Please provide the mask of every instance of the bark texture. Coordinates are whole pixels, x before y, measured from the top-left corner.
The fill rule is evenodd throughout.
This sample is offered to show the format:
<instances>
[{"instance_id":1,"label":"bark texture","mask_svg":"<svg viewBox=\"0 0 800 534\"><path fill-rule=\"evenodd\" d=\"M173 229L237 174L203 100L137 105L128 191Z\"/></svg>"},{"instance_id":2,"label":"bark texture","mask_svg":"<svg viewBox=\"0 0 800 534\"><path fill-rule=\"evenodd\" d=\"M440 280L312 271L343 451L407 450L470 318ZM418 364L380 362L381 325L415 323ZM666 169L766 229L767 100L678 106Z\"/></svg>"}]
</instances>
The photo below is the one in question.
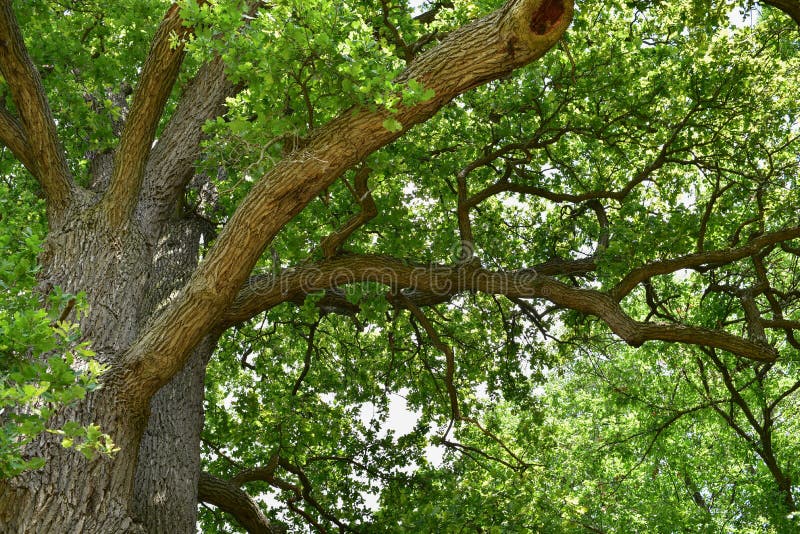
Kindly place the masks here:
<instances>
[{"instance_id":1,"label":"bark texture","mask_svg":"<svg viewBox=\"0 0 800 534\"><path fill-rule=\"evenodd\" d=\"M557 42L571 21L572 3L559 0L513 0L494 13L459 30L411 62L397 83L414 78L437 93L431 101L401 108L396 117L404 126L400 133L384 129L385 111L345 110L338 118L313 132L307 145L291 154L260 179L227 224L203 263L196 265L201 232L192 221L175 215L201 153L202 123L223 111L224 99L236 90L225 80L224 65L218 58L199 69L158 140L154 137L183 61L183 49L171 43L171 35L185 35L177 5L168 10L155 36L114 153L92 157L92 190L82 188L72 179L39 76L27 52L9 0L0 0L0 72L8 83L19 117L0 109L0 139L40 182L47 201L50 231L41 259L41 291L58 286L71 293L86 291L90 310L80 324L108 369L102 387L79 404L57 414L56 419L99 424L121 450L114 457L89 460L60 446L54 436L43 436L27 452L47 458L47 467L0 483L0 531L16 533L94 533L191 532L195 529L204 371L227 309L234 301L265 247L288 221L328 185L367 156L426 119L459 94L539 58Z\"/></svg>"}]
</instances>

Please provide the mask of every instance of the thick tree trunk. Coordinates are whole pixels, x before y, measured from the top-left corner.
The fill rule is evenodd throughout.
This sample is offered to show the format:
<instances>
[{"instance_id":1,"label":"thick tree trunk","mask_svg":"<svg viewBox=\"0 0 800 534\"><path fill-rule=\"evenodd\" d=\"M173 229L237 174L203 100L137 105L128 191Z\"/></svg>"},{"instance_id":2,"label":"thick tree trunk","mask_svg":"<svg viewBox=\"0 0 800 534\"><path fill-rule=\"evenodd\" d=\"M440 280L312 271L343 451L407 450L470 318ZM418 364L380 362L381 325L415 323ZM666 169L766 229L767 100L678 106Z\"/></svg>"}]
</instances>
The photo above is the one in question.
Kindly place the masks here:
<instances>
[{"instance_id":1,"label":"thick tree trunk","mask_svg":"<svg viewBox=\"0 0 800 534\"><path fill-rule=\"evenodd\" d=\"M203 402L205 368L215 345L213 339L207 338L196 348L187 365L174 379L157 393L151 404L151 416L141 443L135 483L134 514L147 533L191 534L196 530L198 485L200 473L200 438L204 421Z\"/></svg>"},{"instance_id":2,"label":"thick tree trunk","mask_svg":"<svg viewBox=\"0 0 800 534\"><path fill-rule=\"evenodd\" d=\"M51 424L57 427L60 421L73 420L85 424L97 424L112 437L120 451L111 458L99 458L89 461L75 451L62 449L59 437L45 433L25 450L27 455L44 457L48 461L44 468L0 484L0 522L3 532L37 533L70 532L82 533L141 532L130 512L138 446L147 421L147 407L130 395L121 395L112 372L102 388L89 395L86 400L58 414ZM87 195L82 204L71 210L63 227L50 233L41 256L41 290L46 292L57 286L71 293L86 291L90 311L80 321L82 332L92 341L99 360L112 366L138 335L142 319L141 308L150 277L151 250L134 227L122 232L111 229L102 213Z\"/></svg>"},{"instance_id":3,"label":"thick tree trunk","mask_svg":"<svg viewBox=\"0 0 800 534\"><path fill-rule=\"evenodd\" d=\"M102 389L77 406L62 413L62 418L68 418L85 424L92 423L100 424L104 430L112 434L120 450L113 458L99 458L90 461L74 450L61 448L58 436L46 435L30 447L29 451L47 458L47 465L43 468L0 483L0 533L46 534L53 533L97 534L114 533L142 533L142 528L135 523L129 509L131 501L133 475L136 459L136 447L146 420L145 414L135 414L119 405L113 395Z\"/></svg>"},{"instance_id":4,"label":"thick tree trunk","mask_svg":"<svg viewBox=\"0 0 800 534\"><path fill-rule=\"evenodd\" d=\"M8 1L0 4L0 64L22 120L0 124L2 139L39 180L47 197L50 231L42 257L42 292L57 286L70 293L86 291L90 312L79 321L84 334L91 340L101 362L109 366L101 388L57 416L61 420L100 425L120 449L116 455L89 460L60 446L58 436L46 434L25 453L46 458L46 467L0 483L0 533L104 533L193 532L196 510L204 369L224 317L269 241L320 191L369 154L396 139L409 127L424 121L462 92L504 75L540 57L556 43L571 20L572 4L554 0L512 0L498 11L455 32L415 60L397 82L415 79L436 93L430 101L400 107L396 116L404 130L392 133L385 128L386 110L348 110L312 134L307 148L280 163L259 180L230 219L201 266L196 267L199 232L168 218L170 212L182 197L200 148L201 124L217 114L229 88L219 59L204 66L190 85L152 155L150 151L161 116L182 62L182 48L173 46L171 35L184 32L177 5L168 10L143 69L104 193L100 197L76 185L55 133L56 129L38 75L26 51ZM94 180L100 190L107 181Z\"/></svg>"},{"instance_id":5,"label":"thick tree trunk","mask_svg":"<svg viewBox=\"0 0 800 534\"><path fill-rule=\"evenodd\" d=\"M203 405L205 370L216 344L216 335L208 335L195 349L184 368L156 394L150 404L150 418L139 449L139 459L135 478L134 515L148 533L189 534L195 532L197 517L197 496L200 471L200 437L204 421ZM170 295L184 284L197 264L200 243L204 228L204 222L192 216L172 223L163 234L156 251L153 273L154 281L146 298L149 307L155 314L168 303Z\"/></svg>"},{"instance_id":6,"label":"thick tree trunk","mask_svg":"<svg viewBox=\"0 0 800 534\"><path fill-rule=\"evenodd\" d=\"M114 457L89 461L77 452L62 449L59 436L45 435L26 452L49 459L45 468L0 484L0 533L73 532L77 533L138 532L194 533L196 527L197 491L200 469L199 445L203 422L203 399L205 368L215 346L216 336L210 334L198 345L185 368L153 398L149 406L115 390L115 377L111 376L108 384L82 403L61 414L58 419L97 424L112 437L120 450ZM80 323L86 336L92 339L100 359L111 366L147 324L147 319L169 302L170 295L184 283L196 266L203 227L194 219L173 220L157 247L146 246L133 230L128 235L105 231L103 216L96 209L89 207L77 211L64 230L51 234L42 257L42 288L45 292L56 285L71 293L86 289L90 310Z\"/></svg>"}]
</instances>

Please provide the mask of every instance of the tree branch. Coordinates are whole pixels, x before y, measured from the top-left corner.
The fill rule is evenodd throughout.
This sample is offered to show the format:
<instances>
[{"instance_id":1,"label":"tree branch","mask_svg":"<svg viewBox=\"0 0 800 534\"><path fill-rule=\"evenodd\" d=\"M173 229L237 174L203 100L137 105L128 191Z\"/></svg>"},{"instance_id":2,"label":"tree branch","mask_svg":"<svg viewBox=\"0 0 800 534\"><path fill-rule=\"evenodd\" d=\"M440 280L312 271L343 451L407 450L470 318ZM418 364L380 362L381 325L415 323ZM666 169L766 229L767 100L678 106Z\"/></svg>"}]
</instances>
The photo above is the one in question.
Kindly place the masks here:
<instances>
[{"instance_id":1,"label":"tree branch","mask_svg":"<svg viewBox=\"0 0 800 534\"><path fill-rule=\"evenodd\" d=\"M311 135L305 148L291 154L270 170L248 193L187 285L155 323L131 348L115 374L109 373L107 383L119 382L119 392L135 405L146 400L183 366L192 348L212 328L220 323L220 317L233 301L264 249L285 224L298 213L322 190L368 155L396 139L411 127L428 119L459 94L504 75L542 56L558 42L571 21L573 4L568 0L511 0L505 6L484 18L453 32L437 46L420 55L396 81L398 88L412 78L435 93L433 99L410 106L401 105L393 117L403 125L400 131L388 131L383 124L389 113L383 109L349 109Z\"/></svg>"},{"instance_id":2,"label":"tree branch","mask_svg":"<svg viewBox=\"0 0 800 534\"><path fill-rule=\"evenodd\" d=\"M198 487L198 500L215 506L234 517L237 522L251 534L270 534L285 533L287 529L273 524L264 516L256 502L243 490L236 484L219 478L205 472L201 472Z\"/></svg>"},{"instance_id":3,"label":"tree branch","mask_svg":"<svg viewBox=\"0 0 800 534\"><path fill-rule=\"evenodd\" d=\"M146 236L153 242L157 240L161 224L168 219L195 173L195 164L201 155L201 142L204 138L202 127L207 121L221 115L227 98L235 95L242 87L231 84L226 75L224 63L220 57L216 57L199 69L182 94L175 110L152 150L144 172L142 191L137 208L137 220L141 221ZM263 5L259 0L248 0L244 26Z\"/></svg>"},{"instance_id":4,"label":"tree branch","mask_svg":"<svg viewBox=\"0 0 800 534\"><path fill-rule=\"evenodd\" d=\"M445 355L446 363L444 380L449 400L452 420L458 421L463 419L459 406L457 389L454 382L455 376L455 357L452 348L442 340L425 314L409 299L400 292L392 296L392 300L397 300L407 308L421 325L431 340L435 348Z\"/></svg>"},{"instance_id":5,"label":"tree branch","mask_svg":"<svg viewBox=\"0 0 800 534\"><path fill-rule=\"evenodd\" d=\"M16 150L7 142L18 143L19 138L10 133L8 121L10 116L5 116L2 120L3 141L35 176L42 186L47 202L48 216L51 226L61 218L71 202L75 187L67 163L66 156L58 140L55 123L39 75L28 53L9 0L0 0L0 72L11 90L12 97L21 119L21 130L31 150L25 150L19 145ZM22 159L19 153L30 153Z\"/></svg>"},{"instance_id":6,"label":"tree branch","mask_svg":"<svg viewBox=\"0 0 800 534\"><path fill-rule=\"evenodd\" d=\"M723 250L697 253L667 260L654 261L632 271L627 275L611 290L610 294L615 300L619 301L627 295L640 283L654 276L672 273L681 269L694 268L710 265L726 264L756 254L764 248L777 243L800 237L800 227L792 227L757 237L741 247Z\"/></svg>"},{"instance_id":7,"label":"tree branch","mask_svg":"<svg viewBox=\"0 0 800 534\"><path fill-rule=\"evenodd\" d=\"M29 171L33 176L38 177L38 172L35 160L32 153L32 149L28 141L22 126L6 109L0 107L0 142L10 149L12 153Z\"/></svg>"},{"instance_id":8,"label":"tree branch","mask_svg":"<svg viewBox=\"0 0 800 534\"><path fill-rule=\"evenodd\" d=\"M377 208L368 186L368 179L371 169L364 165L356 171L353 187L351 190L361 208L360 212L349 219L347 223L341 228L332 233L322 240L321 247L325 258L331 258L355 230L367 223L377 215Z\"/></svg>"},{"instance_id":9,"label":"tree branch","mask_svg":"<svg viewBox=\"0 0 800 534\"><path fill-rule=\"evenodd\" d=\"M800 0L763 0L764 3L782 11L788 15L800 26Z\"/></svg>"},{"instance_id":10,"label":"tree branch","mask_svg":"<svg viewBox=\"0 0 800 534\"><path fill-rule=\"evenodd\" d=\"M131 108L115 155L111 181L103 199L103 209L107 213L112 226L118 227L124 225L132 215L140 192L146 164L164 108L177 78L185 54L183 42L190 31L183 25L177 4L172 4L156 32L133 97Z\"/></svg>"},{"instance_id":11,"label":"tree branch","mask_svg":"<svg viewBox=\"0 0 800 534\"><path fill-rule=\"evenodd\" d=\"M203 65L184 91L170 120L164 129L151 153L144 172L142 192L137 209L137 220L141 220L146 233L154 242L161 225L173 211L186 186L195 173L195 163L201 154L202 127L205 122L223 113L226 98L235 94L237 88L226 79L224 64L220 58L215 59Z\"/></svg>"},{"instance_id":12,"label":"tree branch","mask_svg":"<svg viewBox=\"0 0 800 534\"><path fill-rule=\"evenodd\" d=\"M319 531L326 531L323 525L319 524L312 516L294 504L299 500L303 500L312 507L323 517L338 526L341 531L353 531L349 527L320 505L318 501L311 495L312 489L312 483L303 470L298 466L290 462L276 453L272 455L267 465L246 469L238 473L229 482L237 487L252 481L264 481L276 488L295 494L288 502L289 507L301 516ZM275 472L279 467L295 475L300 481L300 485L294 484L276 476Z\"/></svg>"},{"instance_id":13,"label":"tree branch","mask_svg":"<svg viewBox=\"0 0 800 534\"><path fill-rule=\"evenodd\" d=\"M254 278L242 291L232 305L220 318L219 328L226 328L279 304L309 293L347 284L369 281L386 285L396 292L405 287L437 297L439 303L461 292L478 292L503 295L514 298L543 298L559 306L598 317L617 335L632 346L637 347L647 341L658 340L719 348L749 359L761 361L773 361L777 356L775 349L765 344L735 336L723 331L676 324L660 324L637 322L624 312L614 297L600 291L576 288L530 269L514 271L492 271L466 266L414 265L386 256L352 255L284 271L278 277L268 276Z\"/></svg>"}]
</instances>

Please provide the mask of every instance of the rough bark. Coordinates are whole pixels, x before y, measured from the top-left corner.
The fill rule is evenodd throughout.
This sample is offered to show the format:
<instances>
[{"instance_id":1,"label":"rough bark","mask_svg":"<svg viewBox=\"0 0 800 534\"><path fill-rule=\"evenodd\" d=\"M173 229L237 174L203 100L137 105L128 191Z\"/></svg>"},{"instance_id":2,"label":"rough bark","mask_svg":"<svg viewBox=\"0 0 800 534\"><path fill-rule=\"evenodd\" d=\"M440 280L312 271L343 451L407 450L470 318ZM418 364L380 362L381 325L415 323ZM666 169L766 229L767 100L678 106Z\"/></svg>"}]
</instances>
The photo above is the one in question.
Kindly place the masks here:
<instances>
[{"instance_id":1,"label":"rough bark","mask_svg":"<svg viewBox=\"0 0 800 534\"><path fill-rule=\"evenodd\" d=\"M402 132L390 132L383 125L387 111L348 110L312 135L306 147L289 155L261 178L238 207L207 256L176 300L126 354L122 369L124 389L139 398L148 398L182 367L191 350L232 302L266 246L283 226L323 189L366 156L397 138L410 127L426 120L445 104L463 92L504 75L540 57L557 43L571 21L572 4L555 1L520 0L510 2L494 13L454 32L439 45L417 58L397 81L415 79L437 95L429 101L408 107L401 106L395 117L403 126Z\"/></svg>"},{"instance_id":2,"label":"rough bark","mask_svg":"<svg viewBox=\"0 0 800 534\"><path fill-rule=\"evenodd\" d=\"M173 4L156 32L150 52L142 69L141 76L133 97L133 102L115 155L111 181L103 199L103 210L107 212L111 224L116 227L125 225L135 208L155 134L167 101L178 75L185 54L183 43L188 33L180 16L178 6ZM177 36L177 45L173 47L173 40Z\"/></svg>"},{"instance_id":3,"label":"rough bark","mask_svg":"<svg viewBox=\"0 0 800 534\"><path fill-rule=\"evenodd\" d=\"M66 156L57 138L55 125L49 105L45 96L40 77L30 58L13 12L10 0L3 0L0 4L0 73L7 82L20 116L19 128L9 128L9 117L0 120L1 139L4 143L11 139L11 149L22 154L29 151L29 155L22 155L21 160L41 183L47 200L48 217L51 225L57 224L70 204L75 188L67 163ZM13 134L6 134L14 130Z\"/></svg>"},{"instance_id":4,"label":"rough bark","mask_svg":"<svg viewBox=\"0 0 800 534\"><path fill-rule=\"evenodd\" d=\"M157 393L151 402L151 414L139 448L139 459L135 480L134 515L147 533L169 532L176 534L195 532L197 519L198 487L200 472L200 439L204 421L203 400L205 369L215 346L215 338L209 335L193 352L185 367L165 386Z\"/></svg>"},{"instance_id":5,"label":"rough bark","mask_svg":"<svg viewBox=\"0 0 800 534\"><path fill-rule=\"evenodd\" d=\"M216 344L216 335L208 335L194 350L185 367L167 384L158 391L150 403L150 417L140 445L135 480L133 513L146 532L190 533L195 531L197 516L197 487L200 470L200 437L203 425L203 401L205 370ZM144 301L151 314L167 304L171 295L186 281L197 264L201 236L205 231L202 219L192 216L173 221L160 241L154 258L153 279Z\"/></svg>"},{"instance_id":6,"label":"rough bark","mask_svg":"<svg viewBox=\"0 0 800 534\"><path fill-rule=\"evenodd\" d=\"M33 451L47 459L45 467L0 483L0 533L99 533L115 532L137 534L144 531L133 520L130 513L133 473L136 463L137 446L147 417L147 413L134 413L109 390L102 390L89 396L87 400L60 413L53 424L69 420L85 424L96 423L113 436L120 450L113 458L100 458L90 461L75 451L61 447L59 437L45 434L29 448Z\"/></svg>"},{"instance_id":7,"label":"rough bark","mask_svg":"<svg viewBox=\"0 0 800 534\"><path fill-rule=\"evenodd\" d=\"M169 34L184 32L176 6L168 11L150 49L110 171L108 187L98 186L99 194L80 188L72 180L39 77L27 53L8 0L0 1L0 65L20 117L0 112L0 138L40 182L47 200L50 230L42 256L41 289L45 292L56 285L68 292L86 291L90 310L80 325L108 370L99 389L81 403L59 413L55 419L99 424L120 449L116 456L89 461L61 447L56 436L44 436L27 451L47 458L47 467L0 483L0 523L4 532L191 532L198 476L198 442L202 419L202 377L221 315L234 299L267 244L316 194L365 157L428 118L457 95L539 58L557 42L571 21L572 4L554 0L513 0L496 12L458 31L412 62L397 84L413 78L437 93L430 102L401 107L395 118L403 124L402 132L389 132L383 127L386 111L349 110L313 133L306 147L292 154L261 179L236 212L204 262L194 272L184 288L172 296L185 277L170 279L159 260L196 250L196 237L171 241L172 210L185 189L200 142L202 122L220 112L222 99L232 89L224 79L224 66L216 61L203 68L190 88L155 149L151 149L164 106L181 65L183 50L169 46ZM186 274L195 267L188 260Z\"/></svg>"}]
</instances>

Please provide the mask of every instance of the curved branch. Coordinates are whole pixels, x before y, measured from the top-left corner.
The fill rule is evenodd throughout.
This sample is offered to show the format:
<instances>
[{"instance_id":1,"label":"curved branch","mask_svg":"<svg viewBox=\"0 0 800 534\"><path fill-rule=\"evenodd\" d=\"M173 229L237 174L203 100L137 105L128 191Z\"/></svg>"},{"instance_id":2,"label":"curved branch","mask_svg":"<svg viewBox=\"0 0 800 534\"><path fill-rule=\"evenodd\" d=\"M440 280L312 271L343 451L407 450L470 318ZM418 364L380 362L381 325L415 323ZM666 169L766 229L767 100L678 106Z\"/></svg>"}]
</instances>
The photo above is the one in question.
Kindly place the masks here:
<instances>
[{"instance_id":1,"label":"curved branch","mask_svg":"<svg viewBox=\"0 0 800 534\"><path fill-rule=\"evenodd\" d=\"M371 169L364 165L356 171L353 186L351 190L361 208L360 212L349 219L345 225L332 233L322 240L321 247L325 258L330 258L334 256L339 249L353 232L374 218L377 214L377 208L368 185L368 179Z\"/></svg>"},{"instance_id":2,"label":"curved branch","mask_svg":"<svg viewBox=\"0 0 800 534\"><path fill-rule=\"evenodd\" d=\"M764 3L782 11L788 15L800 26L800 0L763 0Z\"/></svg>"},{"instance_id":3,"label":"curved branch","mask_svg":"<svg viewBox=\"0 0 800 534\"><path fill-rule=\"evenodd\" d=\"M420 308L447 302L457 292L476 290L470 285L464 284L462 289L454 288L451 277L461 281L467 277L458 273L467 273L472 264L460 264L454 267L428 264L415 264L382 255L348 255L329 259L319 264L311 264L296 268L286 269L276 275L260 275L251 278L228 309L221 317L217 327L225 329L245 321L284 302L295 302L301 304L309 293L326 290L326 294L317 305L342 311L348 315L358 312L358 307L346 300L343 293L331 288L352 283L371 281L381 283L393 289L404 288L404 295ZM549 261L519 272L549 276L585 274L594 270L596 266L592 260L580 260L570 261L558 259ZM429 271L434 280L420 278Z\"/></svg>"},{"instance_id":4,"label":"curved branch","mask_svg":"<svg viewBox=\"0 0 800 534\"><path fill-rule=\"evenodd\" d=\"M800 227L791 227L757 237L741 247L722 250L697 253L667 260L655 261L633 270L627 275L610 291L610 295L618 302L627 295L640 283L654 276L672 273L681 269L698 268L705 266L727 264L740 259L754 255L766 247L785 241L800 237Z\"/></svg>"},{"instance_id":5,"label":"curved branch","mask_svg":"<svg viewBox=\"0 0 800 534\"><path fill-rule=\"evenodd\" d=\"M352 255L284 271L279 277L266 276L255 278L245 287L230 308L221 316L218 327L225 328L249 318L280 303L295 299L300 295L352 283L370 281L388 286L395 292L403 288L410 288L438 298L440 303L461 292L479 292L517 298L543 298L559 306L598 317L618 336L630 345L637 347L650 340L656 340L719 348L749 359L761 361L774 361L778 356L774 348L758 341L741 338L723 331L676 324L648 323L636 321L626 314L613 296L596 290L575 288L530 269L514 271L489 271L484 269L459 266L453 267L438 265L414 265L386 256Z\"/></svg>"},{"instance_id":6,"label":"curved branch","mask_svg":"<svg viewBox=\"0 0 800 534\"><path fill-rule=\"evenodd\" d=\"M312 489L312 483L305 473L301 468L276 454L273 454L268 465L245 469L231 479L229 483L239 486L252 481L264 481L274 487L295 494L288 501L289 508L300 515L311 525L323 533L327 530L307 512L296 506L297 500L303 500L317 511L320 515L338 526L341 531L348 531L352 530L320 505L318 501L311 495ZM275 471L279 467L295 475L300 481L300 485L294 484L276 476Z\"/></svg>"},{"instance_id":7,"label":"curved branch","mask_svg":"<svg viewBox=\"0 0 800 534\"><path fill-rule=\"evenodd\" d=\"M392 296L392 300L397 300L407 308L422 326L425 331L431 340L434 347L445 355L446 364L444 381L449 400L452 420L463 420L459 404L457 390L454 383L455 373L455 356L452 348L447 343L443 342L428 318L412 301L399 292L396 296Z\"/></svg>"},{"instance_id":8,"label":"curved branch","mask_svg":"<svg viewBox=\"0 0 800 534\"><path fill-rule=\"evenodd\" d=\"M147 161L155 136L157 127L174 84L177 79L184 56L184 41L190 31L183 24L177 4L172 4L156 32L133 97L130 112L123 130L120 142L115 154L111 181L103 199L103 208L113 226L121 226L130 218L137 202Z\"/></svg>"},{"instance_id":9,"label":"curved branch","mask_svg":"<svg viewBox=\"0 0 800 534\"><path fill-rule=\"evenodd\" d=\"M66 156L58 140L55 123L38 72L34 66L25 46L23 38L9 0L1 0L0 5L0 72L10 88L13 100L20 116L22 131L28 142L30 156L20 159L41 183L47 202L49 219L52 225L63 215L71 201L75 187L67 163ZM16 141L4 135L3 143ZM19 159L20 155L12 146L8 145ZM7 131L6 124L1 129ZM4 122L9 121L6 115Z\"/></svg>"},{"instance_id":10,"label":"curved branch","mask_svg":"<svg viewBox=\"0 0 800 534\"><path fill-rule=\"evenodd\" d=\"M198 487L198 500L215 506L234 517L239 524L251 534L274 534L287 532L284 528L273 524L264 516L257 503L243 490L236 484L219 478L205 472L201 472Z\"/></svg>"},{"instance_id":11,"label":"curved branch","mask_svg":"<svg viewBox=\"0 0 800 534\"><path fill-rule=\"evenodd\" d=\"M420 55L396 81L398 88L412 78L435 92L433 99L410 106L400 106L393 118L403 124L400 131L389 131L383 125L389 114L385 109L349 109L314 133L304 148L289 155L275 166L250 190L185 288L155 323L131 348L114 376L108 375L107 383L119 385L121 394L134 405L146 401L183 366L191 350L208 331L219 323L220 316L231 304L264 250L278 232L322 190L369 154L393 141L414 125L425 121L459 94L502 76L542 56L558 42L571 21L573 6L571 1L553 0L511 0L505 6L484 18L453 32L437 46Z\"/></svg>"}]
</instances>

